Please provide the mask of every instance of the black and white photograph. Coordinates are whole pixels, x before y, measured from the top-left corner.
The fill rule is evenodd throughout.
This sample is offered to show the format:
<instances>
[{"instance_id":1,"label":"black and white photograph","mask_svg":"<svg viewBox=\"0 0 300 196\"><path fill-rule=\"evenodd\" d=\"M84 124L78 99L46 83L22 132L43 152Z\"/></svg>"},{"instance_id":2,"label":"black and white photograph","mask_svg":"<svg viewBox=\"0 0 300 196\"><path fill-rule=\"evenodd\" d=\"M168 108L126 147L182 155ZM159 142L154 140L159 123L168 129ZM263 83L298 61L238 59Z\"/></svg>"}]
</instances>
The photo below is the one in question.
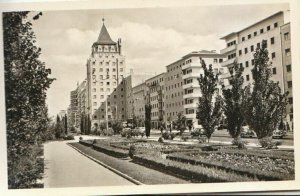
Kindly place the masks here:
<instances>
[{"instance_id":1,"label":"black and white photograph","mask_svg":"<svg viewBox=\"0 0 300 196\"><path fill-rule=\"evenodd\" d=\"M1 179L8 192L39 194L60 194L85 195L184 193L209 193L257 191L283 191L296 190L297 178L296 170L297 140L297 98L295 94L297 76L295 71L299 62L299 41L294 33L300 26L297 16L299 1L246 1L242 3L235 1L214 1L210 3L203 1L173 1L144 1L112 2L105 5L105 1L88 1L45 2L20 2L2 4L1 18L3 61L1 68L1 122L3 130L1 137L2 162L1 169L5 170L5 179Z\"/></svg>"}]
</instances>

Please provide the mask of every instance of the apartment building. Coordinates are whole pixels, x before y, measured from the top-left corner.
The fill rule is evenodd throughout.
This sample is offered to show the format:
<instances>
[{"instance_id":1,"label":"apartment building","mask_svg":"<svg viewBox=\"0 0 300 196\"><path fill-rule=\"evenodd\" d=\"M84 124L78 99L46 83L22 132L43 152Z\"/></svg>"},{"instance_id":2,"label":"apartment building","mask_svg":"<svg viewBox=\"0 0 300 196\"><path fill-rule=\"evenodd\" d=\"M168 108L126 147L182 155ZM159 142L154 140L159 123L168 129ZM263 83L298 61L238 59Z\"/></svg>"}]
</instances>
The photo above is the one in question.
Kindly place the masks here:
<instances>
[{"instance_id":1,"label":"apartment building","mask_svg":"<svg viewBox=\"0 0 300 196\"><path fill-rule=\"evenodd\" d=\"M125 73L126 73L125 58L122 54L121 49L121 38L116 43L112 40L108 32L103 22L103 24L99 36L96 42L93 43L91 55L87 61L87 82L88 100L88 104L87 108L92 120L92 126L96 123L99 124L102 118L102 116L99 117L100 113L96 112L100 106L102 106L110 94L111 95L113 93L122 80Z\"/></svg>"},{"instance_id":2,"label":"apartment building","mask_svg":"<svg viewBox=\"0 0 300 196\"><path fill-rule=\"evenodd\" d=\"M289 35L289 24L285 22L285 12L280 11L239 31L231 33L221 38L226 41L226 47L220 53L227 56L227 60L221 63L221 67L228 68L229 73L222 74L222 77L226 85L230 86L230 73L233 73L233 66L235 62L244 67L244 71L243 75L244 79L244 85L253 84L253 79L251 71L254 65L254 54L257 47L261 47L262 40L267 40L267 47L269 54L269 58L272 63L272 75L271 79L276 82L278 82L281 88L282 92L288 90L292 92L291 67L290 57L291 55ZM290 93L289 102L290 100L289 115L292 110L292 93ZM294 115L290 115L286 118L290 119Z\"/></svg>"},{"instance_id":3,"label":"apartment building","mask_svg":"<svg viewBox=\"0 0 300 196\"><path fill-rule=\"evenodd\" d=\"M75 128L78 123L77 121L78 121L77 115L78 111L78 92L76 88L75 90L71 91L70 94L70 114L69 112L70 120L70 124L71 126L75 126Z\"/></svg>"},{"instance_id":4,"label":"apartment building","mask_svg":"<svg viewBox=\"0 0 300 196\"><path fill-rule=\"evenodd\" d=\"M291 40L290 27L290 23L287 23L281 26L281 35L282 55L283 76L284 84L284 92L288 91L289 92L288 97L288 103L286 113L287 114L286 119L287 122L289 127L288 129L292 130L293 126L293 91L292 72L291 51Z\"/></svg>"},{"instance_id":5,"label":"apartment building","mask_svg":"<svg viewBox=\"0 0 300 196\"><path fill-rule=\"evenodd\" d=\"M199 97L202 97L201 93L199 83L197 78L199 78L201 74L204 74L202 66L200 62L200 58L205 61L206 65L209 66L211 65L213 69L216 74L218 73L223 74L225 69L221 67L221 63L222 63L224 59L224 55L219 54L214 51L202 50L198 52L193 52L188 54L183 57L184 61L181 67L183 74L182 76L183 82L182 88L184 93L183 97L184 101L183 109L184 107L184 114L187 120L187 124L192 124L195 128L200 126L196 117L196 112L202 112L198 110ZM218 92L221 88L221 82L218 86Z\"/></svg>"},{"instance_id":6,"label":"apartment building","mask_svg":"<svg viewBox=\"0 0 300 196\"><path fill-rule=\"evenodd\" d=\"M185 59L181 59L177 61L166 66L165 80L165 91L164 95L165 99L165 117L168 122L169 122L173 121L177 119L177 115L180 111L183 115L184 113L184 103L183 96L184 92L182 87L183 85L182 72L182 68L181 68L185 63Z\"/></svg>"},{"instance_id":7,"label":"apartment building","mask_svg":"<svg viewBox=\"0 0 300 196\"><path fill-rule=\"evenodd\" d=\"M145 119L145 113L146 95L147 87L145 82L144 82L132 88L132 103L131 101L133 111L133 115L140 119L146 120Z\"/></svg>"},{"instance_id":8,"label":"apartment building","mask_svg":"<svg viewBox=\"0 0 300 196\"><path fill-rule=\"evenodd\" d=\"M155 76L145 81L147 87L146 98L146 103L150 103L152 107L151 112L151 122L152 128L158 129L160 125L160 122L166 121L165 116L165 80L165 73L161 73L161 74Z\"/></svg>"}]
</instances>

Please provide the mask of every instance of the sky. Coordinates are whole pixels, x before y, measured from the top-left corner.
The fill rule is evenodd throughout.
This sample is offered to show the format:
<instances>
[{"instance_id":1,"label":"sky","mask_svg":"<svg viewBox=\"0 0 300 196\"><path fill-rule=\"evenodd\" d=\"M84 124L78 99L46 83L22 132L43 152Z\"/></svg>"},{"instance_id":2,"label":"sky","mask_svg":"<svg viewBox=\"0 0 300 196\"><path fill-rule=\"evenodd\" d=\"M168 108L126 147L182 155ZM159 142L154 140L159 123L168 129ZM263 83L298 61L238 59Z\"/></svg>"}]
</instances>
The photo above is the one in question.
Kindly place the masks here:
<instances>
[{"instance_id":1,"label":"sky","mask_svg":"<svg viewBox=\"0 0 300 196\"><path fill-rule=\"evenodd\" d=\"M115 9L93 10L45 11L40 19L33 22L33 28L37 38L37 42L42 50L41 58L52 71L51 77L56 78L47 93L47 102L50 115L55 115L61 110L66 110L70 103L70 91L75 90L77 83L83 81L86 76L86 63L91 51L92 44L97 40L102 24L102 18L105 18L105 25L111 37L115 42L120 37L122 40L123 55L126 55L126 64L128 71L132 68L137 73L145 72L154 73L161 73L165 71L165 66L179 59L185 55L193 51L208 50L215 50L218 52L226 46L224 40L220 40L221 37L235 31L238 31L254 23L279 11L287 11L289 8L288 4L262 4L258 5L233 5L180 7Z\"/></svg>"}]
</instances>

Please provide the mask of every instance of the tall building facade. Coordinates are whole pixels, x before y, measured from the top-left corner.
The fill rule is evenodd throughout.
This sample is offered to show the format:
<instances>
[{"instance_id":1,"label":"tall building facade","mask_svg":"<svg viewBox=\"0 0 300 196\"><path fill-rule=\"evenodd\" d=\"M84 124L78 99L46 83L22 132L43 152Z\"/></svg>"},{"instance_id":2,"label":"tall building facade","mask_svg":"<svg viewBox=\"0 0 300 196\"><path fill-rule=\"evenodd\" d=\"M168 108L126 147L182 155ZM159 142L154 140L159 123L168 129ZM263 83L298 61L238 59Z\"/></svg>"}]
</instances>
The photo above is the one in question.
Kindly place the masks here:
<instances>
[{"instance_id":1,"label":"tall building facade","mask_svg":"<svg viewBox=\"0 0 300 196\"><path fill-rule=\"evenodd\" d=\"M184 61L182 66L183 76L182 74L183 83L182 87L184 92L183 98L184 102L183 109L184 107L184 114L187 120L187 123L193 125L195 128L200 126L196 117L196 112L202 112L198 110L199 97L202 97L198 80L201 74L204 74L200 59L204 60L207 66L211 65L213 69L215 74L220 74L224 73L224 68L221 67L221 63L223 62L224 55L219 54L214 51L201 50L203 51L190 53L183 57ZM218 93L221 88L221 80L218 86Z\"/></svg>"},{"instance_id":2,"label":"tall building facade","mask_svg":"<svg viewBox=\"0 0 300 196\"><path fill-rule=\"evenodd\" d=\"M231 77L229 73L233 73L233 66L235 62L244 67L243 78L244 76L244 86L253 83L253 79L251 71L254 65L254 54L257 47L261 47L262 40L266 40L269 54L269 58L272 63L271 72L272 70L272 75L271 79L276 82L278 82L282 92L291 91L292 82L291 79L291 66L290 57L291 53L290 48L290 40L285 39L285 35L289 34L289 24L285 24L285 17L284 12L280 11L264 19L237 32L231 33L221 38L221 39L225 40L227 47L220 52L228 58L221 65L222 67L227 68L229 72L224 74L222 77L228 86L230 86L230 81ZM290 93L289 98L292 103L292 93ZM290 122L292 115L287 117ZM288 109L290 109L289 105Z\"/></svg>"},{"instance_id":3,"label":"tall building facade","mask_svg":"<svg viewBox=\"0 0 300 196\"><path fill-rule=\"evenodd\" d=\"M103 24L97 41L93 43L92 48L91 54L86 64L87 68L87 79L88 103L87 108L88 112L91 117L92 121L92 126L98 125L102 119L103 114L98 112L98 108L105 104L106 99L112 94L123 79L125 72L126 74L125 58L122 54L121 45L121 38L116 43L112 40L103 21Z\"/></svg>"},{"instance_id":4,"label":"tall building facade","mask_svg":"<svg viewBox=\"0 0 300 196\"><path fill-rule=\"evenodd\" d=\"M291 50L291 40L290 27L290 23L287 23L281 26L281 36L282 56L283 75L284 81L284 92L288 91L289 92L288 97L288 104L286 110L286 120L288 124L288 129L292 130L293 128L293 92L292 71Z\"/></svg>"},{"instance_id":5,"label":"tall building facade","mask_svg":"<svg viewBox=\"0 0 300 196\"><path fill-rule=\"evenodd\" d=\"M150 103L151 107L152 107L151 112L151 119L152 127L156 129L158 129L160 125L160 122L164 122L166 120L165 117L165 96L164 98L165 90L165 86L164 82L165 78L165 73L162 73L149 79L145 82L147 87L146 94L146 103Z\"/></svg>"},{"instance_id":6,"label":"tall building facade","mask_svg":"<svg viewBox=\"0 0 300 196\"><path fill-rule=\"evenodd\" d=\"M133 115L140 119L145 120L145 109L146 99L147 87L145 82L142 83L132 88L132 103Z\"/></svg>"}]
</instances>

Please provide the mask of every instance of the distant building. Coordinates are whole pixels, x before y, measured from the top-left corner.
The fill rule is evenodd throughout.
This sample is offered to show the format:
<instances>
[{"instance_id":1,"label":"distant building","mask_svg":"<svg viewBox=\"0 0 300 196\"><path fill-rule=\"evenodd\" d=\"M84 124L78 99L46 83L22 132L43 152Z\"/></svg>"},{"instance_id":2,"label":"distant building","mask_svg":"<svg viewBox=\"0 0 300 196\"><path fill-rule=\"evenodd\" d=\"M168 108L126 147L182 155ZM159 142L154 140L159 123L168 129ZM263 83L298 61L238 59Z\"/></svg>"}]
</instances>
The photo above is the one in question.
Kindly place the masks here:
<instances>
[{"instance_id":1,"label":"distant building","mask_svg":"<svg viewBox=\"0 0 300 196\"><path fill-rule=\"evenodd\" d=\"M65 116L67 113L67 111L66 110L60 110L60 113L59 111L58 115L61 120L64 116L65 118Z\"/></svg>"},{"instance_id":2,"label":"distant building","mask_svg":"<svg viewBox=\"0 0 300 196\"><path fill-rule=\"evenodd\" d=\"M151 104L150 105L152 106L151 113L151 119L152 127L156 129L158 129L160 124L166 120L165 117L165 112L164 108L165 106L164 101L165 87L164 83L165 77L165 72L160 74L146 80L146 88L147 86L146 95L146 102Z\"/></svg>"},{"instance_id":3,"label":"distant building","mask_svg":"<svg viewBox=\"0 0 300 196\"><path fill-rule=\"evenodd\" d=\"M76 88L75 90L71 91L70 96L71 103L70 104L70 115L69 113L70 119L70 125L72 126L76 126L78 122L77 123L78 118L77 120L78 104L78 93Z\"/></svg>"},{"instance_id":4,"label":"distant building","mask_svg":"<svg viewBox=\"0 0 300 196\"><path fill-rule=\"evenodd\" d=\"M220 64L223 62L224 56L213 51L201 50L203 51L189 53L182 58L184 61L181 67L183 74L182 76L183 82L182 88L184 92L183 98L184 102L183 109L184 107L184 114L187 120L187 123L193 125L193 127L199 127L198 119L196 117L196 112L202 112L198 110L199 97L202 96L198 79L202 73L204 74L202 66L200 62L200 58L205 61L206 65L209 66L211 65L213 69L215 74L224 73L224 68L222 68ZM218 94L220 93L221 87L222 82L220 81L218 88Z\"/></svg>"},{"instance_id":5,"label":"distant building","mask_svg":"<svg viewBox=\"0 0 300 196\"><path fill-rule=\"evenodd\" d=\"M282 92L289 90L290 91L287 121L291 123L293 119L292 101L292 89L291 66L290 28L290 24L285 22L285 12L280 11L237 32L231 33L221 38L226 41L226 47L220 52L227 57L227 60L220 64L222 67L227 68L229 72L233 72L233 66L235 62L244 67L243 78L244 76L244 86L254 83L251 71L254 65L254 59L253 55L257 47L261 47L262 40L267 40L267 47L269 54L269 58L272 63L272 75L271 80L278 82ZM227 73L222 76L226 85L230 86L231 75Z\"/></svg>"},{"instance_id":6,"label":"distant building","mask_svg":"<svg viewBox=\"0 0 300 196\"><path fill-rule=\"evenodd\" d=\"M132 88L132 96L131 103L132 107L131 107L133 111L133 115L137 117L139 119L145 120L145 109L146 99L147 87L145 82L144 82Z\"/></svg>"},{"instance_id":7,"label":"distant building","mask_svg":"<svg viewBox=\"0 0 300 196\"><path fill-rule=\"evenodd\" d=\"M123 79L125 72L126 74L125 58L122 54L121 47L121 39L118 39L118 42L114 42L111 38L103 22L99 37L96 42L93 43L92 47L92 51L90 56L87 62L87 95L88 103L87 108L88 112L91 117L92 121L92 126L97 125L102 119L102 115L97 111L100 106L101 108L108 96L112 94Z\"/></svg>"}]
</instances>

